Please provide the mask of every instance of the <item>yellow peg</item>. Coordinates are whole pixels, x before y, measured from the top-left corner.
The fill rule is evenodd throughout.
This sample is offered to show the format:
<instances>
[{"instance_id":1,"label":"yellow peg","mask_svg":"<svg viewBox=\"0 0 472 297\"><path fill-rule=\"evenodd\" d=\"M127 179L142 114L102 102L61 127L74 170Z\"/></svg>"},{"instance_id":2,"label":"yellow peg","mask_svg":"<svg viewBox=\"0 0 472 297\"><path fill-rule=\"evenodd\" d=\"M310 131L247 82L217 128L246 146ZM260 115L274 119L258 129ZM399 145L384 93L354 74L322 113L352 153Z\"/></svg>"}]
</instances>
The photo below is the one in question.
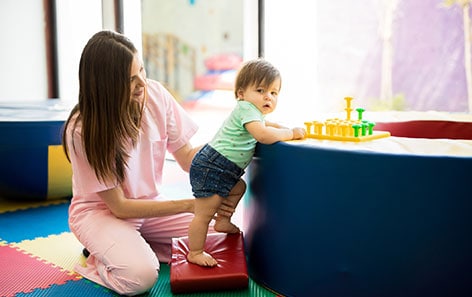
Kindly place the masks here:
<instances>
[{"instance_id":1,"label":"yellow peg","mask_svg":"<svg viewBox=\"0 0 472 297\"><path fill-rule=\"evenodd\" d=\"M346 107L345 109L347 114L346 115L346 119L349 120L351 119L351 112L352 110L351 105L351 101L354 99L351 97L346 97L344 98L346 102Z\"/></svg>"},{"instance_id":2,"label":"yellow peg","mask_svg":"<svg viewBox=\"0 0 472 297\"><path fill-rule=\"evenodd\" d=\"M307 133L309 134L313 134L311 132L311 129L313 122L305 122L304 125L305 123Z\"/></svg>"},{"instance_id":3,"label":"yellow peg","mask_svg":"<svg viewBox=\"0 0 472 297\"><path fill-rule=\"evenodd\" d=\"M324 124L320 122L316 122L314 123L315 129L315 134L318 135L322 135L323 131L322 133L322 129L324 125Z\"/></svg>"}]
</instances>

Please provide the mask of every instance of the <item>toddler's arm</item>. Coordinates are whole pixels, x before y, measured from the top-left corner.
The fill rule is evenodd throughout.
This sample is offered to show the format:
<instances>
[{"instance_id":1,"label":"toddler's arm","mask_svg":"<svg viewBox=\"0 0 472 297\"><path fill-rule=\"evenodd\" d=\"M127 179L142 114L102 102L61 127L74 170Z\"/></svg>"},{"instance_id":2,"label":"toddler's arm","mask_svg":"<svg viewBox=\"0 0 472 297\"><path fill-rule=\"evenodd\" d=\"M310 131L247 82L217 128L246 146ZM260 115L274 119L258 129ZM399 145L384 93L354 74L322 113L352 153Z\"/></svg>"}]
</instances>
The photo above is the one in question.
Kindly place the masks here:
<instances>
[{"instance_id":1,"label":"toddler's arm","mask_svg":"<svg viewBox=\"0 0 472 297\"><path fill-rule=\"evenodd\" d=\"M291 129L271 122L267 122L265 123L257 121L246 123L245 127L252 136L259 142L265 144L272 144L278 141L283 141L296 139L300 139L304 138L306 133L304 128L299 128L299 127Z\"/></svg>"}]
</instances>

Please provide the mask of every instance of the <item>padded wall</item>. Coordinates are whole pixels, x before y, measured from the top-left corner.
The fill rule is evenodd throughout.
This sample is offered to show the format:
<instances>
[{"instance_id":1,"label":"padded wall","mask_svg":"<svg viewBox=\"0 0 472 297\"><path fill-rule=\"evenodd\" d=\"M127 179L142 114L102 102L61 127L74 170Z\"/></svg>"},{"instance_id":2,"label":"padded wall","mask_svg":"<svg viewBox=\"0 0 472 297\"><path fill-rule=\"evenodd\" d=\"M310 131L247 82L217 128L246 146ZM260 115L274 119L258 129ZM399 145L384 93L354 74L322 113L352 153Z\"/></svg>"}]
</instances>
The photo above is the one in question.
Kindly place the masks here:
<instances>
[{"instance_id":1,"label":"padded wall","mask_svg":"<svg viewBox=\"0 0 472 297\"><path fill-rule=\"evenodd\" d=\"M472 139L472 122L445 121L443 120L411 120L413 121L393 122L377 122L375 129L378 130L389 131L392 136L416 138L429 138L436 139L440 138L453 139Z\"/></svg>"},{"instance_id":2,"label":"padded wall","mask_svg":"<svg viewBox=\"0 0 472 297\"><path fill-rule=\"evenodd\" d=\"M472 264L472 204L470 184L472 180L472 157L442 157L384 154L361 151L345 151L282 143L271 145L257 145L257 156L248 171L249 189L245 222L249 273L253 279L286 296L384 296L471 296L470 268Z\"/></svg>"},{"instance_id":3,"label":"padded wall","mask_svg":"<svg viewBox=\"0 0 472 297\"><path fill-rule=\"evenodd\" d=\"M71 194L70 165L64 157L52 156L49 146L61 146L61 131L64 121L0 121L0 162L1 166L0 175L0 196L4 198L27 200L43 200L68 197ZM56 178L63 179L65 175L69 177L65 183L66 187L61 186L60 192L50 188L49 178L54 178L50 173L50 166L58 166L54 162L60 162L67 163L65 166L66 170L57 173ZM47 194L55 192L52 198ZM56 150L59 154L63 154L62 150Z\"/></svg>"}]
</instances>

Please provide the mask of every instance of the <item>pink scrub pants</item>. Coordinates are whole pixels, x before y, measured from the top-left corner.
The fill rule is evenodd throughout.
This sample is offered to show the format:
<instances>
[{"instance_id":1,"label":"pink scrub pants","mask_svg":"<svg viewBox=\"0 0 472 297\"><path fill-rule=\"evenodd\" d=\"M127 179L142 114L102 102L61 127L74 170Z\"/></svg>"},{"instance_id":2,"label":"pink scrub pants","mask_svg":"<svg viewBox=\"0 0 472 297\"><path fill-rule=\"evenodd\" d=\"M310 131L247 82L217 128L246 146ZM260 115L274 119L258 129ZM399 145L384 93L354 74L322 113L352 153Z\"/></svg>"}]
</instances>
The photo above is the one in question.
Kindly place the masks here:
<instances>
[{"instance_id":1,"label":"pink scrub pants","mask_svg":"<svg viewBox=\"0 0 472 297\"><path fill-rule=\"evenodd\" d=\"M171 242L173 237L188 236L188 226L193 218L193 214L183 214L145 219L139 219L125 220L116 218L103 203L97 202L94 207L88 207L69 217L69 225L71 230L82 244L87 248L90 254L86 262L86 267L76 265L75 270L84 277L104 286L120 294L132 296L143 293L151 289L157 280L160 266L159 262L169 262L171 255Z\"/></svg>"}]
</instances>

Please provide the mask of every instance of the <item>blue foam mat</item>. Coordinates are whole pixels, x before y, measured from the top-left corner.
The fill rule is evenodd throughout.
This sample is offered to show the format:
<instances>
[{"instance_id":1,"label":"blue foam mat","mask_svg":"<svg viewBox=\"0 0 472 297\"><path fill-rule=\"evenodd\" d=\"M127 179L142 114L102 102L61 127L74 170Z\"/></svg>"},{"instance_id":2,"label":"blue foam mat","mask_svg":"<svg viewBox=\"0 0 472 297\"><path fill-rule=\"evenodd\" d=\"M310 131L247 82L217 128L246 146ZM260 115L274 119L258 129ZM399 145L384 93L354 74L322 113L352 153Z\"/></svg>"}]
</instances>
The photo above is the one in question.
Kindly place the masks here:
<instances>
[{"instance_id":1,"label":"blue foam mat","mask_svg":"<svg viewBox=\"0 0 472 297\"><path fill-rule=\"evenodd\" d=\"M53 284L49 288L45 289L36 289L32 292L26 293L21 292L16 294L15 297L27 296L30 297L58 296L77 297L98 297L121 296L113 292L92 282L85 279L82 279L78 281L70 281L63 285L59 285Z\"/></svg>"},{"instance_id":2,"label":"blue foam mat","mask_svg":"<svg viewBox=\"0 0 472 297\"><path fill-rule=\"evenodd\" d=\"M10 242L20 242L29 239L31 240L40 237L46 237L52 234L59 234L65 232L69 232L68 219L68 212L69 202L61 204L45 206L16 211L14 212L7 212L0 214L0 239Z\"/></svg>"}]
</instances>

